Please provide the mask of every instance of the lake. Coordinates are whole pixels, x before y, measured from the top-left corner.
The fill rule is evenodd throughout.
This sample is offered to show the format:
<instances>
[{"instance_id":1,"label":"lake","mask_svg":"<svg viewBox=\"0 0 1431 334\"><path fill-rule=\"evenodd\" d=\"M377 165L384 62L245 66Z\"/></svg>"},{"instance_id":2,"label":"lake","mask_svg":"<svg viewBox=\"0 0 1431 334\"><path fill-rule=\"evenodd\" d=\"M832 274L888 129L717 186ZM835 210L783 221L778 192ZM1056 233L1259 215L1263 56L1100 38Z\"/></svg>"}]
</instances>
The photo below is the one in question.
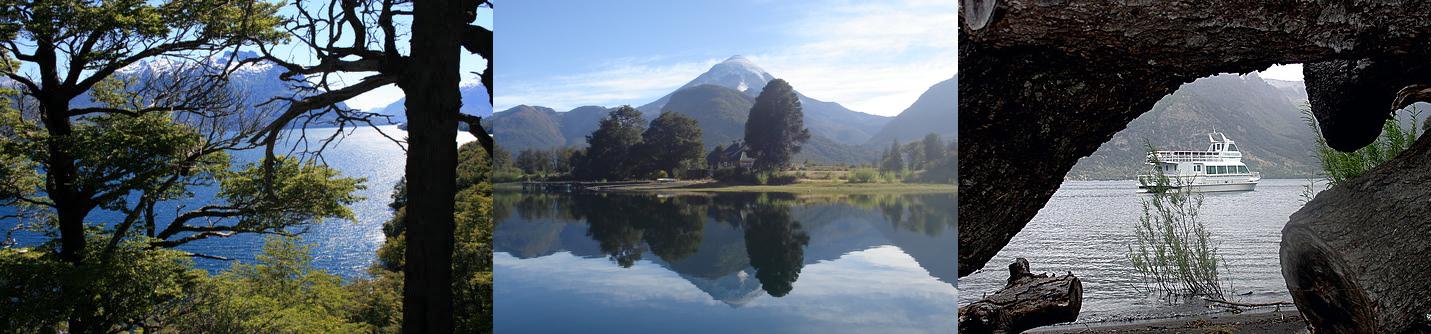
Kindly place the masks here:
<instances>
[{"instance_id":1,"label":"lake","mask_svg":"<svg viewBox=\"0 0 1431 334\"><path fill-rule=\"evenodd\" d=\"M347 128L346 136L324 151L322 161L341 172L343 176L366 178L366 189L358 191L364 199L349 207L357 217L355 221L326 221L313 225L303 236L304 242L314 244L315 266L348 279L367 276L366 270L375 259L377 250L384 241L381 225L391 218L393 213L388 207L393 187L404 175L405 155L400 146L371 127ZM252 235L239 235L233 237L202 240L185 245L179 249L251 263L261 248L263 237ZM170 219L183 209L191 209L210 203L216 191L215 187L194 188L195 198L190 200L167 202L155 207L160 221ZM290 149L315 149L322 144L316 141L336 133L337 128L307 129L308 142L299 141L297 132L290 133L289 138L275 153L282 154ZM258 161L264 155L258 149L232 153L236 168L245 163ZM232 262L215 260L197 259L195 264L200 268L214 271L227 268ZM123 217L116 213L97 211L90 215L89 221L111 224ZM17 233L14 237L22 245L33 245L42 240L42 236L32 233ZM382 132L397 139L405 138L406 132L394 126L379 126ZM0 228L7 232L14 225L13 221L0 222ZM459 142L471 141L473 137L466 133L459 133Z\"/></svg>"},{"instance_id":2,"label":"lake","mask_svg":"<svg viewBox=\"0 0 1431 334\"><path fill-rule=\"evenodd\" d=\"M735 193L678 195L564 194L525 194L500 191L494 195L494 215L497 225L494 240L494 320L497 333L646 333L952 333L955 328L957 216L954 194L801 196L775 193Z\"/></svg>"},{"instance_id":3,"label":"lake","mask_svg":"<svg viewBox=\"0 0 1431 334\"><path fill-rule=\"evenodd\" d=\"M1007 265L1018 257L1028 258L1034 272L1072 273L1083 282L1084 300L1078 322L1153 318L1214 312L1202 302L1169 303L1148 292L1127 259L1127 246L1134 241L1134 227L1142 213L1140 201L1148 196L1135 194L1135 181L1066 181L1028 225L980 271L958 280L964 294L958 299L961 305L970 303L1003 287L1008 276ZM1289 179L1275 180L1268 179L1261 182L1253 192L1206 193L1200 214L1228 267L1225 273L1234 290L1229 299L1249 303L1291 301L1280 271L1279 248L1282 229L1291 214L1303 205L1303 192L1309 181Z\"/></svg>"}]
</instances>

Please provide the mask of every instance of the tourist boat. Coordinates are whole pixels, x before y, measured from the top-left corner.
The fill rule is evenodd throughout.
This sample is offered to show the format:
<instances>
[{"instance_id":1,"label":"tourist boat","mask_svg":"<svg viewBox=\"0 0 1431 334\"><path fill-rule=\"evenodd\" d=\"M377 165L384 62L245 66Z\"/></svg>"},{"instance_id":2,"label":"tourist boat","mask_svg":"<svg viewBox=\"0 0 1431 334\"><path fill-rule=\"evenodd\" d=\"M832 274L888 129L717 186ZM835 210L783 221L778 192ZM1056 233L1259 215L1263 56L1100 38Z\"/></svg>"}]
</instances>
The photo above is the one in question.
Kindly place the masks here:
<instances>
[{"instance_id":1,"label":"tourist boat","mask_svg":"<svg viewBox=\"0 0 1431 334\"><path fill-rule=\"evenodd\" d=\"M1227 138L1224 134L1215 131L1207 135L1211 143L1206 151L1156 151L1148 155L1147 164L1160 170L1169 181L1160 187L1157 174L1144 174L1138 176L1138 192L1156 192L1168 189L1179 189L1186 187L1193 192L1252 191L1261 179L1259 172L1251 171L1241 162L1242 154L1234 141Z\"/></svg>"}]
</instances>

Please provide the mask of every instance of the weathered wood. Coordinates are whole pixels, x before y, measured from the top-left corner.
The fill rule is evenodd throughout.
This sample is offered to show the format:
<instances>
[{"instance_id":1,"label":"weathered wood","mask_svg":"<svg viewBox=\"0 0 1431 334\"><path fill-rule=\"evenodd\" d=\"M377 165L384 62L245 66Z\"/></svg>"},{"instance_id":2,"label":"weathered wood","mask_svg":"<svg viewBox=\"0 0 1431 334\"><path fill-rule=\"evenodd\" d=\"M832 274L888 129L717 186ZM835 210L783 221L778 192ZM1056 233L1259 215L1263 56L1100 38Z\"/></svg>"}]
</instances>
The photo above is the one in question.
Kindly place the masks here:
<instances>
[{"instance_id":1,"label":"weathered wood","mask_svg":"<svg viewBox=\"0 0 1431 334\"><path fill-rule=\"evenodd\" d=\"M1075 321L1081 308L1082 290L1080 279L1070 274L1060 277L1043 274L1031 274L1027 259L1019 258L1009 266L1010 276L1006 287L983 299L959 308L959 333L1018 333L1033 328L1058 323Z\"/></svg>"},{"instance_id":2,"label":"weathered wood","mask_svg":"<svg viewBox=\"0 0 1431 334\"><path fill-rule=\"evenodd\" d=\"M1431 172L1425 168L1431 164L1431 142L1423 137L1400 155L1360 177L1347 180L1321 193L1294 214L1282 232L1281 255L1282 272L1297 307L1317 333L1431 333L1431 284L1426 279L1431 263L1431 215Z\"/></svg>"},{"instance_id":3,"label":"weathered wood","mask_svg":"<svg viewBox=\"0 0 1431 334\"><path fill-rule=\"evenodd\" d=\"M959 272L962 277L981 268L1020 231L1047 202L1077 160L1088 155L1181 84L1217 73L1258 71L1275 64L1307 63L1308 92L1313 95L1312 110L1328 128L1322 132L1333 147L1344 150L1364 146L1379 130L1401 88L1425 82L1428 77L1410 65L1427 58L1425 45L1431 45L1431 2L1339 1L1028 1L964 1L966 11L960 33L959 148L960 163ZM1376 68L1323 66L1334 61L1383 64ZM1321 92L1343 96L1339 99L1320 96ZM1362 87L1355 92L1336 87Z\"/></svg>"}]
</instances>

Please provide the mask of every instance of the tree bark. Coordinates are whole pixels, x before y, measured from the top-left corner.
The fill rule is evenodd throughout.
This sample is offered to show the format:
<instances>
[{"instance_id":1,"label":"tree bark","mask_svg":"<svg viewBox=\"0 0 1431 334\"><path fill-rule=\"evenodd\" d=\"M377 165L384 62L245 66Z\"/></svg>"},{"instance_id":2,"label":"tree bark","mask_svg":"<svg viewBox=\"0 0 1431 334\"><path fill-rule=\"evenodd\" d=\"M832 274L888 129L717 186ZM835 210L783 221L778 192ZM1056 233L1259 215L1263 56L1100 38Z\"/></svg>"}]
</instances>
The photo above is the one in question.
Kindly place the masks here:
<instances>
[{"instance_id":1,"label":"tree bark","mask_svg":"<svg viewBox=\"0 0 1431 334\"><path fill-rule=\"evenodd\" d=\"M1297 307L1317 333L1396 333L1431 332L1431 319L1426 315L1431 308L1431 286L1424 282L1431 260L1426 254L1431 251L1431 200L1431 173L1424 169L1431 164L1431 142L1423 137L1396 158L1359 177L1345 181L1321 193L1293 215L1282 233L1281 256L1282 272Z\"/></svg>"},{"instance_id":2,"label":"tree bark","mask_svg":"<svg viewBox=\"0 0 1431 334\"><path fill-rule=\"evenodd\" d=\"M464 28L462 17L463 0L414 1L410 60L404 76L397 84L406 92L406 106L409 122L406 173L408 196L405 219L406 233L403 333L452 333L454 324L452 309L452 256L454 240L454 211L457 150L456 137L461 100L458 88L460 59L459 39Z\"/></svg>"},{"instance_id":3,"label":"tree bark","mask_svg":"<svg viewBox=\"0 0 1431 334\"><path fill-rule=\"evenodd\" d=\"M1009 266L1010 278L1005 288L983 299L959 308L959 333L1018 333L1032 328L1076 320L1081 307L1082 291L1081 281L1071 274L1063 277L1054 277L1044 274L1031 274L1027 259L1019 258Z\"/></svg>"},{"instance_id":4,"label":"tree bark","mask_svg":"<svg viewBox=\"0 0 1431 334\"><path fill-rule=\"evenodd\" d=\"M1078 159L1089 155L1157 101L1183 83L1218 73L1259 71L1273 64L1360 60L1425 59L1424 46L1431 43L1431 3L1384 2L1367 0L1274 2L1245 0L1185 2L1087 1L967 1L960 36L960 161L960 224L959 271L961 277L983 267L1042 208ZM1338 149L1364 146L1367 132L1376 134L1393 101L1387 100L1377 108L1350 108L1337 104L1312 104L1318 119L1349 125L1324 130L1324 136ZM1355 101L1381 100L1385 86ZM1316 66L1308 66L1308 91L1313 89ZM1413 76L1402 72L1398 86ZM971 17L983 27L970 27Z\"/></svg>"}]
</instances>

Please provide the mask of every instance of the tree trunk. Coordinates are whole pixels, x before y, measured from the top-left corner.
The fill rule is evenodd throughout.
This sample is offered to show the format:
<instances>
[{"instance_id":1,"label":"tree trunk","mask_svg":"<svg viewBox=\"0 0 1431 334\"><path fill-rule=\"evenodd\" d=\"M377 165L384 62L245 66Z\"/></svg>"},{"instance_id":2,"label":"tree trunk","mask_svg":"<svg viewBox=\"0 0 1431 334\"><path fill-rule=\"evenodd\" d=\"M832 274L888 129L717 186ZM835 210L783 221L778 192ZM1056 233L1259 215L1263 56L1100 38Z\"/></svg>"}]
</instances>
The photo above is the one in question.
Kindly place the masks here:
<instances>
[{"instance_id":1,"label":"tree trunk","mask_svg":"<svg viewBox=\"0 0 1431 334\"><path fill-rule=\"evenodd\" d=\"M1063 277L1051 277L1045 274L1031 274L1027 259L1019 258L1009 266L1010 278L1005 288L983 299L959 308L959 333L1018 333L1036 327L1076 320L1081 307L1082 291L1081 281L1071 274Z\"/></svg>"},{"instance_id":2,"label":"tree trunk","mask_svg":"<svg viewBox=\"0 0 1431 334\"><path fill-rule=\"evenodd\" d=\"M409 121L406 178L409 186L405 220L406 232L403 333L452 333L454 324L452 309L452 256L454 241L454 211L457 150L456 135L460 104L459 81L459 38L463 29L461 0L414 1L410 57L406 74L398 83L407 96L406 107Z\"/></svg>"},{"instance_id":3,"label":"tree trunk","mask_svg":"<svg viewBox=\"0 0 1431 334\"><path fill-rule=\"evenodd\" d=\"M1431 140L1423 137L1396 158L1359 177L1345 181L1321 193L1293 215L1282 233L1281 254L1282 273L1297 307L1317 333L1392 333L1431 332L1431 285L1426 284L1426 275L1431 266L1431 221L1431 173L1425 169L1431 162Z\"/></svg>"},{"instance_id":4,"label":"tree trunk","mask_svg":"<svg viewBox=\"0 0 1431 334\"><path fill-rule=\"evenodd\" d=\"M1431 3L1357 0L1276 2L1251 1L1153 2L1145 1L966 1L960 34L959 149L960 214L959 276L965 276L984 266L1043 207L1077 160L1090 154L1153 104L1183 83L1218 73L1246 73L1285 63L1314 63L1339 60L1425 59L1424 45L1431 44ZM1324 130L1324 136L1339 150L1364 145L1367 124L1378 126L1393 102L1388 100L1378 108L1339 109L1337 104L1312 105L1320 120L1334 120L1350 126ZM1365 96L1384 98L1384 91ZM1314 89L1309 73L1308 91Z\"/></svg>"}]
</instances>

